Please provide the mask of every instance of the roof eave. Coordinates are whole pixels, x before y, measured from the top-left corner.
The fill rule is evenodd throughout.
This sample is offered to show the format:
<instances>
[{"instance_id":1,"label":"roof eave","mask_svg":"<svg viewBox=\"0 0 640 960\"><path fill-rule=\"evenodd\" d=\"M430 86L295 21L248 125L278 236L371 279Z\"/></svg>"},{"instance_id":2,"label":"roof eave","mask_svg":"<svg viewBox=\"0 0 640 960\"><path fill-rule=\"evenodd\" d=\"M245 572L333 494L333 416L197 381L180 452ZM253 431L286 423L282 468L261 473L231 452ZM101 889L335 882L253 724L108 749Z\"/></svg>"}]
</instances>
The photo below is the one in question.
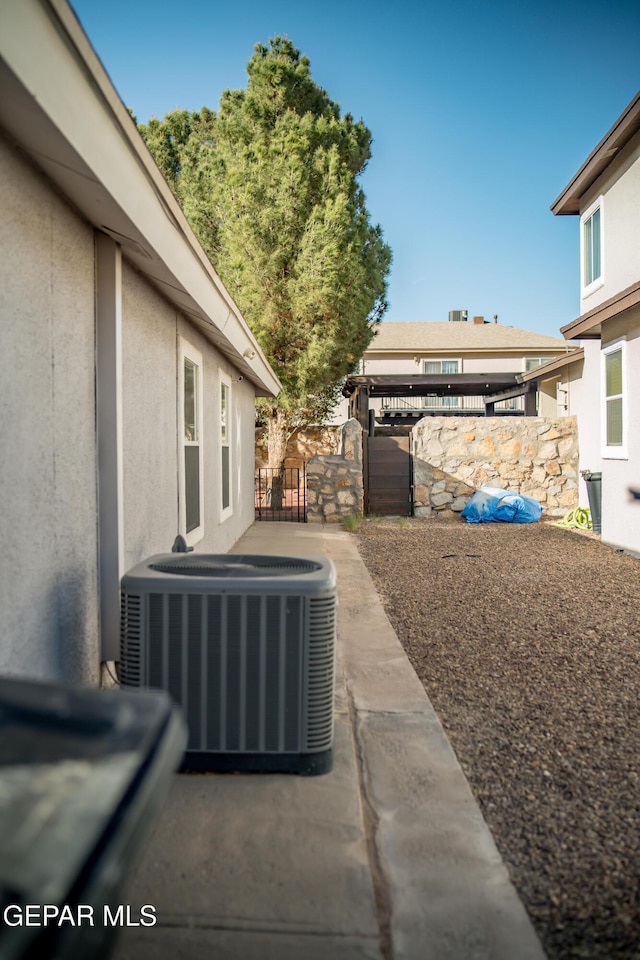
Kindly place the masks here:
<instances>
[{"instance_id":1,"label":"roof eave","mask_svg":"<svg viewBox=\"0 0 640 960\"><path fill-rule=\"evenodd\" d=\"M258 395L275 396L282 387L240 312L211 265L72 10L65 0L6 0L0 7L0 122L9 135L93 227L112 236L122 246L123 254L175 307L196 323L208 338L254 386ZM33 54L38 49L48 51L45 58Z\"/></svg>"},{"instance_id":2,"label":"roof eave","mask_svg":"<svg viewBox=\"0 0 640 960\"><path fill-rule=\"evenodd\" d=\"M640 91L594 149L575 175L550 207L554 215L579 215L582 197L614 159L622 149L640 129Z\"/></svg>"},{"instance_id":3,"label":"roof eave","mask_svg":"<svg viewBox=\"0 0 640 960\"><path fill-rule=\"evenodd\" d=\"M640 305L640 282L636 282L561 328L561 332L566 340L581 339L600 339L602 330L602 324L614 318L622 315Z\"/></svg>"}]
</instances>

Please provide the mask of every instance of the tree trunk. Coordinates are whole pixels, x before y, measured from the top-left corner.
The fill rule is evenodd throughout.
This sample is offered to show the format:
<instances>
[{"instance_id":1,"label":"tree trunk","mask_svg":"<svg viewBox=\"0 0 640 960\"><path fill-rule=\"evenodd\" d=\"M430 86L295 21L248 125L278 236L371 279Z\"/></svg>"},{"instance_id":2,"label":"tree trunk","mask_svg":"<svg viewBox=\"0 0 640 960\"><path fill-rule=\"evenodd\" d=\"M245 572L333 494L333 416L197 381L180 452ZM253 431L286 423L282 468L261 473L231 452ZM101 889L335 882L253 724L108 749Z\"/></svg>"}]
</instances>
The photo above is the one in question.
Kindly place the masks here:
<instances>
[{"instance_id":1,"label":"tree trunk","mask_svg":"<svg viewBox=\"0 0 640 960\"><path fill-rule=\"evenodd\" d=\"M284 465L288 435L288 424L285 411L275 407L271 412L268 422L268 444L269 490L271 506L273 510L281 510L284 496Z\"/></svg>"}]
</instances>

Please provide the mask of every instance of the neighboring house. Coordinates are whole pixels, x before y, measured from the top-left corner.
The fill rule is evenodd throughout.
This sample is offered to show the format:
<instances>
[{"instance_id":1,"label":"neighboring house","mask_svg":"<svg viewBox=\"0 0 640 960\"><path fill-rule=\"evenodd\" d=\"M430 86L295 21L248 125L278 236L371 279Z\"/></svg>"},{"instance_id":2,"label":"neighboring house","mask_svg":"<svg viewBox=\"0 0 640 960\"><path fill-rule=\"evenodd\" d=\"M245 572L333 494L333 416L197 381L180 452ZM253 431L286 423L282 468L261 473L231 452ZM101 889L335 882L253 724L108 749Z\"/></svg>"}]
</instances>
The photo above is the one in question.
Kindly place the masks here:
<instances>
[{"instance_id":1,"label":"neighboring house","mask_svg":"<svg viewBox=\"0 0 640 960\"><path fill-rule=\"evenodd\" d=\"M551 207L555 215L574 215L580 218L580 274L581 316L561 329L567 340L580 340L584 346L584 364L569 367L569 412L578 415L581 469L602 473L602 537L608 543L640 552L640 504L629 497L629 488L640 486L640 92L602 139Z\"/></svg>"},{"instance_id":2,"label":"neighboring house","mask_svg":"<svg viewBox=\"0 0 640 960\"><path fill-rule=\"evenodd\" d=\"M0 350L3 358L0 421L2 464L0 475L0 601L3 619L0 673L97 684L102 660L118 660L119 583L122 573L148 555L170 551L178 533L198 551L225 552L253 521L254 396L275 396L280 385L241 315L207 259L66 0L2 0L0 17Z\"/></svg>"},{"instance_id":3,"label":"neighboring house","mask_svg":"<svg viewBox=\"0 0 640 960\"><path fill-rule=\"evenodd\" d=\"M393 375L397 376L520 373L524 373L551 359L568 352L568 344L559 338L520 329L475 317L470 321L465 320L466 311L451 311L449 322L382 322L375 337L365 354L358 373L366 376ZM484 411L484 402L481 396L434 396L415 399L384 397L371 402L377 417L399 411L416 411L425 413L478 414ZM521 413L524 409L523 397L516 397L496 404L496 412ZM348 409L345 400L334 420L346 419Z\"/></svg>"}]
</instances>

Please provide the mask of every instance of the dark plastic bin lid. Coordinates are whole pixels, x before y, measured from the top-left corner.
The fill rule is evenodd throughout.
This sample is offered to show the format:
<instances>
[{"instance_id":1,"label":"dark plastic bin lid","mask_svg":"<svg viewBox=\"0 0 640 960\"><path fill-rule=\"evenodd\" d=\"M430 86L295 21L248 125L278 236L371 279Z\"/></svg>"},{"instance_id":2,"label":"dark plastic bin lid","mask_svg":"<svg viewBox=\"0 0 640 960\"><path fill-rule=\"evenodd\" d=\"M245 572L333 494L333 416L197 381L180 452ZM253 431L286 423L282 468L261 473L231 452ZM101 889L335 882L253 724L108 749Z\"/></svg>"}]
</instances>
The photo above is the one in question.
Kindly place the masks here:
<instances>
[{"instance_id":1,"label":"dark plastic bin lid","mask_svg":"<svg viewBox=\"0 0 640 960\"><path fill-rule=\"evenodd\" d=\"M94 906L94 926L0 925L0 958L5 959L41 957L103 956L114 929L107 930L102 923L104 905L116 905L120 885L145 832L141 830L159 806L185 746L185 731L180 715L163 691L105 691L80 689L2 678L0 682L0 896L2 912L10 906L13 918L24 905Z\"/></svg>"}]
</instances>

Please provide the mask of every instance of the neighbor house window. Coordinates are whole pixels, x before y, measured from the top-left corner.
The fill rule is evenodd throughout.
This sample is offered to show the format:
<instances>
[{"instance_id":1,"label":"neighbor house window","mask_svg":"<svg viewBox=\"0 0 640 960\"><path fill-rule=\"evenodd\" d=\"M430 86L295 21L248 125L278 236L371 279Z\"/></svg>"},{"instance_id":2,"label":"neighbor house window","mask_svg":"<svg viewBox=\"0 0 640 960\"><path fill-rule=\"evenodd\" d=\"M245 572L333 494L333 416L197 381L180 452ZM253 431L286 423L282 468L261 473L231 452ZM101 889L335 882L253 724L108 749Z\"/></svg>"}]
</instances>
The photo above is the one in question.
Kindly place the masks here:
<instances>
[{"instance_id":1,"label":"neighbor house window","mask_svg":"<svg viewBox=\"0 0 640 960\"><path fill-rule=\"evenodd\" d=\"M525 357L525 371L528 372L540 366L546 362L548 358L530 357Z\"/></svg>"},{"instance_id":2,"label":"neighbor house window","mask_svg":"<svg viewBox=\"0 0 640 960\"><path fill-rule=\"evenodd\" d=\"M423 361L423 374L456 374L460 372L460 361L456 359L454 360L449 360Z\"/></svg>"},{"instance_id":3,"label":"neighbor house window","mask_svg":"<svg viewBox=\"0 0 640 960\"><path fill-rule=\"evenodd\" d=\"M202 377L202 355L185 340L180 337L179 346L178 406L179 447L180 451L179 474L179 531L186 539L189 546L202 539L204 532L203 509L203 462L202 439L203 400Z\"/></svg>"},{"instance_id":4,"label":"neighbor house window","mask_svg":"<svg viewBox=\"0 0 640 960\"><path fill-rule=\"evenodd\" d=\"M582 284L583 296L602 286L604 281L603 272L603 253L602 244L603 210L602 198L599 198L581 217Z\"/></svg>"},{"instance_id":5,"label":"neighbor house window","mask_svg":"<svg viewBox=\"0 0 640 960\"><path fill-rule=\"evenodd\" d=\"M626 344L624 340L605 347L602 351L604 396L603 401L603 422L604 456L612 458L626 458L626 432L627 422L625 385L626 375L625 366Z\"/></svg>"},{"instance_id":6,"label":"neighbor house window","mask_svg":"<svg viewBox=\"0 0 640 960\"><path fill-rule=\"evenodd\" d=\"M221 516L224 520L232 512L231 489L231 429L232 425L231 410L231 383L220 371L220 443L221 469L220 473L221 479Z\"/></svg>"},{"instance_id":7,"label":"neighbor house window","mask_svg":"<svg viewBox=\"0 0 640 960\"><path fill-rule=\"evenodd\" d=\"M455 374L459 373L461 364L457 358L453 360L447 360L423 361L423 374ZM437 406L440 407L452 407L456 408L462 405L460 396L443 396Z\"/></svg>"}]
</instances>

